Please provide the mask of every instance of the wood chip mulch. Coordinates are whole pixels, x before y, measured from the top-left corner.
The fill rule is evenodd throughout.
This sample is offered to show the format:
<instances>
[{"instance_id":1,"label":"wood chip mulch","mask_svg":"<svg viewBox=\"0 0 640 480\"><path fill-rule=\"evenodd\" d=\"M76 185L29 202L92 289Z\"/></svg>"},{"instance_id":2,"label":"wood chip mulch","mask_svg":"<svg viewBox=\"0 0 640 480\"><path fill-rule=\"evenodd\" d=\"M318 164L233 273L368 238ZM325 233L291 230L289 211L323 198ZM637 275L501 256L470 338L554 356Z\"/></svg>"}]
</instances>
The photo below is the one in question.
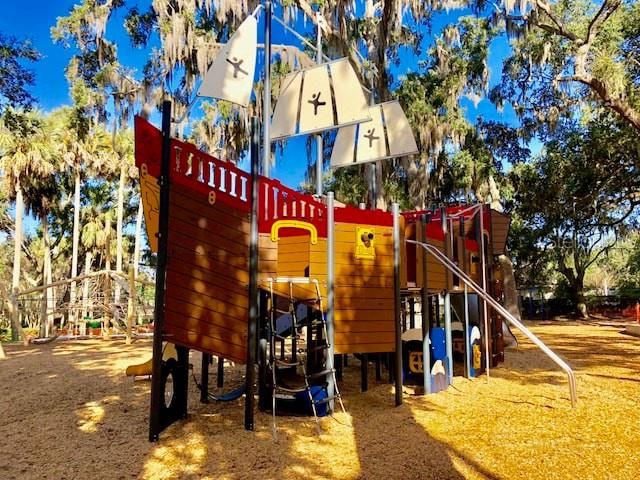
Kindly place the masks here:
<instances>
[{"instance_id":1,"label":"wood chip mulch","mask_svg":"<svg viewBox=\"0 0 640 480\"><path fill-rule=\"evenodd\" d=\"M147 442L149 381L125 378L125 366L149 359L152 344L145 339L128 346L121 341L54 342L36 346L6 345L7 359L0 363L0 478L5 479L351 479L635 479L640 477L640 339L622 334L624 324L609 326L571 322L529 323L534 331L575 369L578 379L578 407L571 409L566 376L534 346L520 336L520 348L506 351L506 363L490 371L489 382L486 377L470 380L458 377L447 391L426 397L405 395L403 406L395 408L392 385L375 381L372 367L369 392L359 393L359 361L351 359L341 386L347 412L320 420L324 433L318 437L312 417L278 417L278 443L272 438L270 413L256 413L256 432L243 431L244 400L202 405L194 381L190 381L189 420L168 427L157 444ZM230 389L241 380L242 366L228 366L225 378ZM191 361L198 375L201 355L192 352ZM215 365L211 370L210 385L215 385Z\"/></svg>"}]
</instances>

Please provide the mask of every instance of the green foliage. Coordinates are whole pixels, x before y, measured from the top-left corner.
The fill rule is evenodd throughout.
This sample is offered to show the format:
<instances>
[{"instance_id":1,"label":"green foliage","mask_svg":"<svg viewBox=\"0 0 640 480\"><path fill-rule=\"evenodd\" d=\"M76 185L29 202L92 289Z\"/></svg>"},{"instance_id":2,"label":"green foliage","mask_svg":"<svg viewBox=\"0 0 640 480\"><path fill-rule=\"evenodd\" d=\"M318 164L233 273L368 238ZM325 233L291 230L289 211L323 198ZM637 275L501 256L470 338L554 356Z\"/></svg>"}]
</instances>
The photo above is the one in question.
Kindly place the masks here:
<instances>
[{"instance_id":1,"label":"green foliage","mask_svg":"<svg viewBox=\"0 0 640 480\"><path fill-rule=\"evenodd\" d=\"M34 82L34 77L33 72L24 66L24 62L33 62L38 60L42 57L37 50L27 41L22 41L12 37L5 36L0 31L0 116L8 107L15 108L29 108L35 103L35 98L29 93L28 89Z\"/></svg>"},{"instance_id":2,"label":"green foliage","mask_svg":"<svg viewBox=\"0 0 640 480\"><path fill-rule=\"evenodd\" d=\"M640 232L634 231L627 235L612 249L598 261L598 266L604 273L609 274L611 278L610 287L615 287L617 293L620 295L640 298Z\"/></svg>"},{"instance_id":3,"label":"green foliage","mask_svg":"<svg viewBox=\"0 0 640 480\"><path fill-rule=\"evenodd\" d=\"M547 144L544 152L530 163L516 165L509 176L515 191L514 199L515 221L511 236L511 247L517 258L519 266L528 265L532 282L539 278L540 267L551 261L566 280L576 303L583 290L587 269L615 246L617 238L637 224L637 206L640 202L636 195L640 188L640 156L636 146L640 139L631 128L610 115L602 114L587 124L565 123L556 130L552 141Z\"/></svg>"},{"instance_id":4,"label":"green foliage","mask_svg":"<svg viewBox=\"0 0 640 480\"><path fill-rule=\"evenodd\" d=\"M535 2L530 9L515 11L503 11L495 16L496 23L504 25L506 33L512 36L512 54L504 63L501 82L491 92L490 98L499 106L509 101L529 131L535 131L548 136L560 120L578 117L586 104L607 108L619 115L621 119L640 131L640 84L638 74L637 54L640 36L638 2L624 2L620 0L604 0L600 2L576 1Z\"/></svg>"},{"instance_id":5,"label":"green foliage","mask_svg":"<svg viewBox=\"0 0 640 480\"><path fill-rule=\"evenodd\" d=\"M328 190L336 192L336 200L343 203L354 206L358 206L360 202L366 201L367 187L366 182L363 177L358 166L351 166L334 170L332 178L327 186Z\"/></svg>"}]
</instances>

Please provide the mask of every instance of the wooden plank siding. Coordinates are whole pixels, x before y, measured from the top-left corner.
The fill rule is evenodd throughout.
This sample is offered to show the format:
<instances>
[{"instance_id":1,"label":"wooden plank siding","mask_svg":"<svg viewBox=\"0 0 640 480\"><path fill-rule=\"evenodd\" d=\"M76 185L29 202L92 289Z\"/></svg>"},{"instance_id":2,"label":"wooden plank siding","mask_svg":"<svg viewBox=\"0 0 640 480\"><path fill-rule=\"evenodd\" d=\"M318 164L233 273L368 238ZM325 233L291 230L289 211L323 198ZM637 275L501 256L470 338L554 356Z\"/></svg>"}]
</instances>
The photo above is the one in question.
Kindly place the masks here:
<instances>
[{"instance_id":1,"label":"wooden plank siding","mask_svg":"<svg viewBox=\"0 0 640 480\"><path fill-rule=\"evenodd\" d=\"M318 280L322 297L324 302L323 307L326 311L326 278L327 274L326 261L327 241L323 238L318 238L317 244L311 244L309 235L292 236L280 237L277 242L273 242L269 234L260 234L260 257L259 284L260 288L269 291L271 287L268 280L287 276L304 277L308 266L308 278ZM308 284L294 284L293 289L293 295L297 300L308 301L317 298L315 284ZM273 283L274 294L289 298L290 288L288 283ZM269 252L271 260L263 260L263 252Z\"/></svg>"},{"instance_id":2,"label":"wooden plank siding","mask_svg":"<svg viewBox=\"0 0 640 480\"><path fill-rule=\"evenodd\" d=\"M502 213L495 210L491 210L491 234L493 250L493 255L499 255L504 254L511 221L510 216Z\"/></svg>"},{"instance_id":3,"label":"wooden plank siding","mask_svg":"<svg viewBox=\"0 0 640 480\"><path fill-rule=\"evenodd\" d=\"M392 227L374 225L375 259L355 258L357 227L371 227L363 224L336 223L335 277L335 309L334 313L335 333L335 353L354 353L393 352L395 348L393 279L393 246Z\"/></svg>"},{"instance_id":4,"label":"wooden plank siding","mask_svg":"<svg viewBox=\"0 0 640 480\"><path fill-rule=\"evenodd\" d=\"M310 249L311 243L310 234L305 235L286 237L282 237L278 240L277 261L277 276L303 277L309 275L310 271Z\"/></svg>"},{"instance_id":5,"label":"wooden plank siding","mask_svg":"<svg viewBox=\"0 0 640 480\"><path fill-rule=\"evenodd\" d=\"M431 292L437 292L446 288L446 271L443 265L431 255L426 252L422 247L416 248L416 283L417 287L422 288L424 284L422 262L427 261L427 289ZM426 242L444 252L444 242L439 240L428 238Z\"/></svg>"},{"instance_id":6,"label":"wooden plank siding","mask_svg":"<svg viewBox=\"0 0 640 480\"><path fill-rule=\"evenodd\" d=\"M246 361L248 305L247 288L248 284L249 220L246 215L222 203L209 204L204 196L179 185L172 185L170 201L169 236L165 321L164 331L165 337L187 347L226 358L241 363ZM264 260L269 261L272 255L266 251Z\"/></svg>"}]
</instances>

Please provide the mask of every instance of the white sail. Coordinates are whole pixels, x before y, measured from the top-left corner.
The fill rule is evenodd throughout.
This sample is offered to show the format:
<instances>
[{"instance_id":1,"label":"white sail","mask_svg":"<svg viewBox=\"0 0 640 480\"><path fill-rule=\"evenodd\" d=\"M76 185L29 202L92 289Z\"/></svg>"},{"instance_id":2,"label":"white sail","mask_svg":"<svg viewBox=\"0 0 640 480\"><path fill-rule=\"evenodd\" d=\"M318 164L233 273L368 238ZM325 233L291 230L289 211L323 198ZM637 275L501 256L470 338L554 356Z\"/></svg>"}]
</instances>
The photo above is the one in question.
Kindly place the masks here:
<instances>
[{"instance_id":1,"label":"white sail","mask_svg":"<svg viewBox=\"0 0 640 480\"><path fill-rule=\"evenodd\" d=\"M257 40L257 22L255 17L250 14L244 21L221 50L209 69L198 92L198 96L226 100L246 107L249 103L253 84L256 62Z\"/></svg>"},{"instance_id":2,"label":"white sail","mask_svg":"<svg viewBox=\"0 0 640 480\"><path fill-rule=\"evenodd\" d=\"M331 166L336 167L400 157L419 152L409 123L398 101L394 100L369 107L371 121L340 128L336 137L331 158Z\"/></svg>"},{"instance_id":3,"label":"white sail","mask_svg":"<svg viewBox=\"0 0 640 480\"><path fill-rule=\"evenodd\" d=\"M323 64L290 74L284 81L280 96L275 106L271 127L271 138L275 140L287 137L318 132L364 121L370 120L366 98L355 73L346 58Z\"/></svg>"}]
</instances>

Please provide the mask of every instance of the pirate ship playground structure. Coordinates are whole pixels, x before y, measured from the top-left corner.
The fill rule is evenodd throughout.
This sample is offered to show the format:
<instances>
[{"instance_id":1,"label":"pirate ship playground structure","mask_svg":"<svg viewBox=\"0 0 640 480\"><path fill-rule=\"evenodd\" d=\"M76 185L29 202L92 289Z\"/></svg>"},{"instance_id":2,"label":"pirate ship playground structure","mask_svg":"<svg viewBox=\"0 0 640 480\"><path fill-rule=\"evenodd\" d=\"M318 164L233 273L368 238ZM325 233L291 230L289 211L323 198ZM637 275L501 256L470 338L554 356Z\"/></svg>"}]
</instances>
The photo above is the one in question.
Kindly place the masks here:
<instances>
[{"instance_id":1,"label":"pirate ship playground structure","mask_svg":"<svg viewBox=\"0 0 640 480\"><path fill-rule=\"evenodd\" d=\"M375 104L367 99L347 58L324 63L318 36L317 65L291 73L284 81L271 118L270 113L270 1L265 8L265 76L262 129L254 116L251 121L251 169L248 173L171 136L171 102L164 101L161 131L140 117L135 119L135 145L148 238L157 257L149 439L154 442L165 427L187 415L188 358L190 349L202 352L202 401L208 398L208 360L212 355L246 365L245 386L227 398L245 397L245 429L253 429L256 392L260 407L273 411L275 432L276 413L302 407L317 417L343 406L337 383L343 355L360 354L364 389L369 355L390 357L396 405L402 404L403 382L419 383L427 394L447 387L455 373L471 377L486 373L504 358L503 321L510 323L541 348L568 375L572 404L577 400L574 372L501 305L502 274L493 257L504 253L510 217L483 205L464 205L401 213L396 203L389 212L337 204L332 193L322 194L322 141L318 136L317 195L302 194L269 177L271 140L338 129L330 161L334 168L417 153L417 146L398 101ZM202 95L248 105L255 70L257 11L246 19L215 59L198 92ZM176 345L175 358L163 356L164 341ZM421 305L420 326L416 325L416 305ZM259 152L264 166L259 175Z\"/></svg>"}]
</instances>

